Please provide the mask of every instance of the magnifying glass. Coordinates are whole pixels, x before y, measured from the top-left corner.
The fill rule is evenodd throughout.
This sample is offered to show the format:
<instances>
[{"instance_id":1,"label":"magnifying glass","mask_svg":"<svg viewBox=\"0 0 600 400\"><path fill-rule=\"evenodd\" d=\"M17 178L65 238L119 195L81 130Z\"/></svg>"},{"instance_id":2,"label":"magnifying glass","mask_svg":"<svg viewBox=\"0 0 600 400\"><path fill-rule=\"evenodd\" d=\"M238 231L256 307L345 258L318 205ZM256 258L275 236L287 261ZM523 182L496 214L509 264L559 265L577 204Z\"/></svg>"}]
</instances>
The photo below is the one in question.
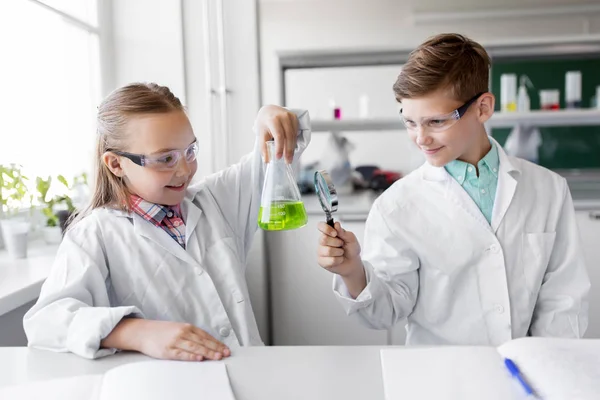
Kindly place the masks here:
<instances>
[{"instance_id":1,"label":"magnifying glass","mask_svg":"<svg viewBox=\"0 0 600 400\"><path fill-rule=\"evenodd\" d=\"M332 213L337 211L338 207L338 198L336 190L328 173L325 170L315 171L314 178L314 184L317 196L324 212L325 212L327 220L327 224L332 227L334 227L334 219L333 221Z\"/></svg>"}]
</instances>

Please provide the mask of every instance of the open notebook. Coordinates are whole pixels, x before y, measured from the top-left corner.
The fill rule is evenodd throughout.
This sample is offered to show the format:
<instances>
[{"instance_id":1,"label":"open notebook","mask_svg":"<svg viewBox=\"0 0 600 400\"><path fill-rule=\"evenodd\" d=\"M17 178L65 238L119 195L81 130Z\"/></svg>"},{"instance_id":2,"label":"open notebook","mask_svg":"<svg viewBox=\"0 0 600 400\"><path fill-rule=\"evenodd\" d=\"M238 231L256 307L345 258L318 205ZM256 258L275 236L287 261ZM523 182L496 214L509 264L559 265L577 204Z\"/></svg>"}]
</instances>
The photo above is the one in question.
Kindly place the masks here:
<instances>
[{"instance_id":1,"label":"open notebook","mask_svg":"<svg viewBox=\"0 0 600 400\"><path fill-rule=\"evenodd\" d=\"M0 399L39 400L125 400L140 399L149 400L178 399L235 400L229 381L226 366L222 363L202 363L163 361L143 361L116 367L101 375L86 375L75 377L42 381L0 389Z\"/></svg>"},{"instance_id":2,"label":"open notebook","mask_svg":"<svg viewBox=\"0 0 600 400\"><path fill-rule=\"evenodd\" d=\"M519 399L527 398L524 390L508 372L504 364L504 357L509 358L515 362L527 382L532 386L538 397L544 400L585 400L600 399L600 340L584 339L565 339L533 338L514 339L498 348L488 347L460 347L396 348L382 349L381 354L384 388L386 400L407 399L455 399L466 400L477 399L496 400Z\"/></svg>"}]
</instances>

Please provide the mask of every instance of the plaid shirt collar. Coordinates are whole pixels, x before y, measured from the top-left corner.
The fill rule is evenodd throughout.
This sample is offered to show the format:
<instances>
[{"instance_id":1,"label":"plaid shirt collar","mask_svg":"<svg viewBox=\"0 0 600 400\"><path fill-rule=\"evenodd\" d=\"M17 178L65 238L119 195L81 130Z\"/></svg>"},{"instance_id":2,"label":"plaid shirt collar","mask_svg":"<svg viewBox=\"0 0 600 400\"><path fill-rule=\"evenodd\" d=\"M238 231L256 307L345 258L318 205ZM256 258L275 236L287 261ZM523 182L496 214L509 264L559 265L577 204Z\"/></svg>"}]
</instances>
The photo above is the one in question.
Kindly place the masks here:
<instances>
[{"instance_id":1,"label":"plaid shirt collar","mask_svg":"<svg viewBox=\"0 0 600 400\"><path fill-rule=\"evenodd\" d=\"M181 216L180 206L178 205L170 207L149 202L136 195L131 195L131 207L134 212L146 220L159 227L162 225L164 218L168 216L169 212L174 212L176 216Z\"/></svg>"},{"instance_id":2,"label":"plaid shirt collar","mask_svg":"<svg viewBox=\"0 0 600 400\"><path fill-rule=\"evenodd\" d=\"M186 245L185 226L181 213L179 205L170 207L156 204L148 202L136 195L131 195L131 208L135 213L152 224L168 233L177 243L185 249Z\"/></svg>"}]
</instances>

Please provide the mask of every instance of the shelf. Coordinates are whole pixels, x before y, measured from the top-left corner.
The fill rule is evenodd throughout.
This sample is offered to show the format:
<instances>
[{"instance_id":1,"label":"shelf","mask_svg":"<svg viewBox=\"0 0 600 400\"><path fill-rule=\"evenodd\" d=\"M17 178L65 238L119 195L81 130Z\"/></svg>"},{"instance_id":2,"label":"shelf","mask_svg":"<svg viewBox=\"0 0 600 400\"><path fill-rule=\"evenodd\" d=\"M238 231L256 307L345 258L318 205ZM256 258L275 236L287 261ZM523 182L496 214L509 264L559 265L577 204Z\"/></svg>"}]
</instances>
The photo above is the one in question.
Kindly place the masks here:
<instances>
[{"instance_id":1,"label":"shelf","mask_svg":"<svg viewBox=\"0 0 600 400\"><path fill-rule=\"evenodd\" d=\"M596 125L600 126L600 109L581 109L579 110L558 110L554 111L538 110L522 113L503 113L499 112L495 113L487 124L487 126L493 128L512 127L518 125L545 127L576 126L592 126ZM312 130L315 132L326 132L330 131L339 132L361 131L365 132L372 131L389 131L406 130L399 119L394 118L392 119L318 120L312 120Z\"/></svg>"},{"instance_id":2,"label":"shelf","mask_svg":"<svg viewBox=\"0 0 600 400\"><path fill-rule=\"evenodd\" d=\"M327 131L343 132L352 131L386 131L406 130L398 117L394 119L381 119L347 120L312 120L311 123L312 131L316 132Z\"/></svg>"},{"instance_id":3,"label":"shelf","mask_svg":"<svg viewBox=\"0 0 600 400\"><path fill-rule=\"evenodd\" d=\"M559 110L553 111L541 110L537 110L524 113L495 113L488 123L489 127L512 127L516 125L522 125L542 127L577 126L587 126L600 125L600 109L579 109L577 110Z\"/></svg>"}]
</instances>

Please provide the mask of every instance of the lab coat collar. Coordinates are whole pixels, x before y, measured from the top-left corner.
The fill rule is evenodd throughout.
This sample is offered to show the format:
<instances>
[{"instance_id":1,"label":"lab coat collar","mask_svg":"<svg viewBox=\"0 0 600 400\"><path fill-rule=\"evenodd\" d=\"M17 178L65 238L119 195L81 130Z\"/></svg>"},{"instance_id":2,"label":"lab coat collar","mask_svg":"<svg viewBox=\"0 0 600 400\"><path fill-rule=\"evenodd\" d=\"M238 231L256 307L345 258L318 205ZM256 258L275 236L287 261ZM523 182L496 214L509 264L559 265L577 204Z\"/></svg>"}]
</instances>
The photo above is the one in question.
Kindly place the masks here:
<instances>
[{"instance_id":1,"label":"lab coat collar","mask_svg":"<svg viewBox=\"0 0 600 400\"><path fill-rule=\"evenodd\" d=\"M439 182L443 182L450 178L451 178L450 174L446 171L444 167L437 167L433 166L427 162L422 166L421 172L421 176L424 181Z\"/></svg>"},{"instance_id":2,"label":"lab coat collar","mask_svg":"<svg viewBox=\"0 0 600 400\"><path fill-rule=\"evenodd\" d=\"M494 233L496 233L514 197L521 172L520 166L518 164L518 160L510 158L494 138L489 138L497 144L499 158L500 162L498 178L498 182L492 215L491 225Z\"/></svg>"},{"instance_id":3,"label":"lab coat collar","mask_svg":"<svg viewBox=\"0 0 600 400\"><path fill-rule=\"evenodd\" d=\"M508 173L512 176L516 176L516 175L521 173L521 169L519 165L515 162L508 156L502 147L493 137L489 137L491 142L492 141L495 143L498 150L498 155L500 164L499 165L499 173Z\"/></svg>"},{"instance_id":4,"label":"lab coat collar","mask_svg":"<svg viewBox=\"0 0 600 400\"><path fill-rule=\"evenodd\" d=\"M456 181L444 167L436 167L426 163L422 168L422 178L425 184L430 186L430 188L438 192L445 200L450 202L465 212L465 216L469 218L473 218L485 231L490 232L491 228L485 217L477 205L471 198L461 185Z\"/></svg>"},{"instance_id":5,"label":"lab coat collar","mask_svg":"<svg viewBox=\"0 0 600 400\"><path fill-rule=\"evenodd\" d=\"M166 232L162 229L158 228L135 213L116 209L107 209L108 212L116 216L129 218L133 224L135 233L147 238L168 252L185 262L193 265L197 265L197 261ZM182 202L181 206L186 226L186 245L194 233L195 229L202 214L200 208L192 204L192 195L188 193ZM193 190L192 193L197 193Z\"/></svg>"},{"instance_id":6,"label":"lab coat collar","mask_svg":"<svg viewBox=\"0 0 600 400\"><path fill-rule=\"evenodd\" d=\"M197 264L196 260L165 231L159 228L145 220L137 214L130 214L134 227L134 232L152 241L165 250L178 258L184 262L194 265ZM188 240L187 233L188 228L186 223L186 241Z\"/></svg>"},{"instance_id":7,"label":"lab coat collar","mask_svg":"<svg viewBox=\"0 0 600 400\"><path fill-rule=\"evenodd\" d=\"M519 176L521 172L517 160L511 160L500 145L494 138L490 137L490 139L496 146L498 150L499 163L498 184L492 215L491 228L495 234L499 227L510 205L515 194ZM432 183L442 184L445 198L448 197L455 187L452 182L453 178L444 167L435 167L426 162L421 169L421 176L423 180ZM481 222L485 221L485 225L490 226L487 222L474 202L470 201L465 191L465 196L460 193L456 193L459 203L464 205L467 210Z\"/></svg>"},{"instance_id":8,"label":"lab coat collar","mask_svg":"<svg viewBox=\"0 0 600 400\"><path fill-rule=\"evenodd\" d=\"M509 174L512 176L516 176L516 174L520 174L521 172L520 168L511 160L500 145L491 135L488 139L495 144L498 151L499 163L499 175L502 173ZM422 177L424 180L442 182L452 178L451 177L444 167L435 167L426 162L422 168Z\"/></svg>"},{"instance_id":9,"label":"lab coat collar","mask_svg":"<svg viewBox=\"0 0 600 400\"><path fill-rule=\"evenodd\" d=\"M194 197L197 191L190 191L184 199L181 204L182 216L183 214L186 227L186 249L188 243L195 235L195 231L199 221L202 214L202 210L198 205L194 204Z\"/></svg>"}]
</instances>

